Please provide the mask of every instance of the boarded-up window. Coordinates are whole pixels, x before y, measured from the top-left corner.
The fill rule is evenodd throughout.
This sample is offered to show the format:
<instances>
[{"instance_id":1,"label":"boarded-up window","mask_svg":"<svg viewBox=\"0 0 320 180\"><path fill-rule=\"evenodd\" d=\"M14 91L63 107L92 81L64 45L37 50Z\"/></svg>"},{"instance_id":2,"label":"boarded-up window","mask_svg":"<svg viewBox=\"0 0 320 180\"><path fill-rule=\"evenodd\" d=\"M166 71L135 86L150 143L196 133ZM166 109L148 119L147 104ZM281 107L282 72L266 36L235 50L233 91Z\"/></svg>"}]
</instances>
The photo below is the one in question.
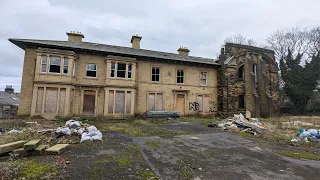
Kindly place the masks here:
<instances>
[{"instance_id":1,"label":"boarded-up window","mask_svg":"<svg viewBox=\"0 0 320 180\"><path fill-rule=\"evenodd\" d=\"M59 109L58 113L60 114L64 114L65 100L66 94L66 90L65 88L61 88L60 91L59 107Z\"/></svg>"},{"instance_id":2,"label":"boarded-up window","mask_svg":"<svg viewBox=\"0 0 320 180\"><path fill-rule=\"evenodd\" d=\"M42 108L43 100L44 89L43 87L39 87L37 93L36 109L36 113L39 114L43 113L42 112Z\"/></svg>"},{"instance_id":3,"label":"boarded-up window","mask_svg":"<svg viewBox=\"0 0 320 180\"><path fill-rule=\"evenodd\" d=\"M131 113L131 91L127 91L126 100L126 113Z\"/></svg>"},{"instance_id":4,"label":"boarded-up window","mask_svg":"<svg viewBox=\"0 0 320 180\"><path fill-rule=\"evenodd\" d=\"M155 111L155 93L149 93L148 96L148 111Z\"/></svg>"},{"instance_id":5,"label":"boarded-up window","mask_svg":"<svg viewBox=\"0 0 320 180\"><path fill-rule=\"evenodd\" d=\"M74 93L74 89L71 90L70 99L70 109L69 110L71 114L73 109Z\"/></svg>"},{"instance_id":6,"label":"boarded-up window","mask_svg":"<svg viewBox=\"0 0 320 180\"><path fill-rule=\"evenodd\" d=\"M108 106L108 113L113 113L114 99L114 91L112 90L109 91Z\"/></svg>"},{"instance_id":7,"label":"boarded-up window","mask_svg":"<svg viewBox=\"0 0 320 180\"><path fill-rule=\"evenodd\" d=\"M148 111L162 111L163 109L163 94L161 93L149 93L148 96Z\"/></svg>"},{"instance_id":8,"label":"boarded-up window","mask_svg":"<svg viewBox=\"0 0 320 180\"><path fill-rule=\"evenodd\" d=\"M203 95L199 95L197 96L198 110L199 112L203 112Z\"/></svg>"},{"instance_id":9,"label":"boarded-up window","mask_svg":"<svg viewBox=\"0 0 320 180\"><path fill-rule=\"evenodd\" d=\"M44 111L46 113L55 113L57 112L57 108L58 92L58 88L46 88L45 106Z\"/></svg>"},{"instance_id":10,"label":"boarded-up window","mask_svg":"<svg viewBox=\"0 0 320 180\"><path fill-rule=\"evenodd\" d=\"M124 113L125 105L125 92L123 91L116 91L115 102L115 113Z\"/></svg>"},{"instance_id":11,"label":"boarded-up window","mask_svg":"<svg viewBox=\"0 0 320 180\"><path fill-rule=\"evenodd\" d=\"M156 105L156 110L158 111L162 111L163 109L163 94L161 93L157 93L156 96L156 103L155 101Z\"/></svg>"}]
</instances>

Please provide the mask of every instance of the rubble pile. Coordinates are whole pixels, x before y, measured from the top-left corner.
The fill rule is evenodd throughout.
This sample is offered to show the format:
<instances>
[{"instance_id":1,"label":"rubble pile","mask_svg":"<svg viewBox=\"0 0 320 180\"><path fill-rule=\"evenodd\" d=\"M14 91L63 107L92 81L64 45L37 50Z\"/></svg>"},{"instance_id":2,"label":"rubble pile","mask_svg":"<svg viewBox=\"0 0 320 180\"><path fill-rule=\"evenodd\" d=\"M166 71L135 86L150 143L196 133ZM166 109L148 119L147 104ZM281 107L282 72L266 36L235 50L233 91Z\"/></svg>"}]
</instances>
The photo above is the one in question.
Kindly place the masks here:
<instances>
[{"instance_id":1,"label":"rubble pile","mask_svg":"<svg viewBox=\"0 0 320 180\"><path fill-rule=\"evenodd\" d=\"M251 118L251 115L249 111L246 112L246 117L244 117L241 113L239 114L234 114L234 117L230 118L227 118L224 122L217 124L209 124L208 127L218 127L224 130L239 132L244 132L249 133L255 135L264 133L265 127L261 125L263 124L257 119L259 118Z\"/></svg>"}]
</instances>

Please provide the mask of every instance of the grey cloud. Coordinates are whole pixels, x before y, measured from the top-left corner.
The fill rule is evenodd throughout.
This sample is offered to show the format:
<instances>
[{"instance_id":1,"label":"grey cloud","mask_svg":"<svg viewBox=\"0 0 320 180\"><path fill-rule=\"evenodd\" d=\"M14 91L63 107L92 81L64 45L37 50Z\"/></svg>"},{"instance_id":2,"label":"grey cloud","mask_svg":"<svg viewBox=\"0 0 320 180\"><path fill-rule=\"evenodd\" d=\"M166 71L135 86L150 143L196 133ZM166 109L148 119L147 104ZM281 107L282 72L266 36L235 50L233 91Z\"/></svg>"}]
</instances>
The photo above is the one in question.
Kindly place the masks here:
<instances>
[{"instance_id":1,"label":"grey cloud","mask_svg":"<svg viewBox=\"0 0 320 180\"><path fill-rule=\"evenodd\" d=\"M319 24L320 1L314 0L255 0L201 0L197 1L191 0L164 0L160 1L140 0L131 1L125 0L92 0L88 1L72 0L35 0L31 1L19 0L0 0L0 64L0 90L4 88L6 84L13 84L19 88L24 54L22 50L8 42L7 38L25 38L67 40L65 32L70 30L81 31L85 36L85 41L126 46L130 46L131 35L138 34L143 37L141 47L147 49L166 51L175 53L180 45L188 46L191 51L191 55L215 58L225 38L232 35L241 34L260 42L264 41L265 37L277 29L298 26L314 26Z\"/></svg>"}]
</instances>

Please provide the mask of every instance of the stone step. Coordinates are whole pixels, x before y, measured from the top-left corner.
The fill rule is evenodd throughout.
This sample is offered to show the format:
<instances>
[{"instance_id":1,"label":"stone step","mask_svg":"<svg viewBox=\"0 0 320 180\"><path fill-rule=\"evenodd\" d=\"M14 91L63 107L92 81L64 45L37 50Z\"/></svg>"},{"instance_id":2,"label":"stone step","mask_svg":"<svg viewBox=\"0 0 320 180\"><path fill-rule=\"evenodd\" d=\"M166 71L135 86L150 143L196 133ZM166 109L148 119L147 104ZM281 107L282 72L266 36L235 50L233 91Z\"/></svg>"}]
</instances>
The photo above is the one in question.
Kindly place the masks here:
<instances>
[{"instance_id":1,"label":"stone step","mask_svg":"<svg viewBox=\"0 0 320 180\"><path fill-rule=\"evenodd\" d=\"M53 146L47 149L46 148L46 153L49 154L59 154L63 152L67 147L68 146L70 145L68 144L57 144Z\"/></svg>"},{"instance_id":2,"label":"stone step","mask_svg":"<svg viewBox=\"0 0 320 180\"><path fill-rule=\"evenodd\" d=\"M35 149L39 146L41 139L34 139L36 140L32 140L28 142L25 144L24 145L24 150L31 151L29 150L34 150Z\"/></svg>"},{"instance_id":3,"label":"stone step","mask_svg":"<svg viewBox=\"0 0 320 180\"><path fill-rule=\"evenodd\" d=\"M22 148L27 141L18 141L14 142L1 145L0 146L0 154L6 153L14 150L20 148Z\"/></svg>"}]
</instances>

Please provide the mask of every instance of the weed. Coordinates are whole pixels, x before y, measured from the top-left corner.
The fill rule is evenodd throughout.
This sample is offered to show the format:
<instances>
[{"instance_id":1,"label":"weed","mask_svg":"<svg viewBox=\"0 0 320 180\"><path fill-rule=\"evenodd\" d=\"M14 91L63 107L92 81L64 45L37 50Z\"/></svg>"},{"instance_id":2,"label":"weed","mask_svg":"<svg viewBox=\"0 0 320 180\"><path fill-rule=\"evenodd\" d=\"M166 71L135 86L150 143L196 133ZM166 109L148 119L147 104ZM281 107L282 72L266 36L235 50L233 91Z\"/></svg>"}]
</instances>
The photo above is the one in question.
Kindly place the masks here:
<instances>
[{"instance_id":1,"label":"weed","mask_svg":"<svg viewBox=\"0 0 320 180\"><path fill-rule=\"evenodd\" d=\"M141 171L143 172L138 172L137 171L136 176L138 176L145 180L153 179L158 180L159 178L155 176L153 172L149 171Z\"/></svg>"},{"instance_id":2,"label":"weed","mask_svg":"<svg viewBox=\"0 0 320 180\"><path fill-rule=\"evenodd\" d=\"M145 142L145 144L154 149L155 149L155 150L160 148L161 146L160 142L156 141L147 141L149 142Z\"/></svg>"},{"instance_id":3,"label":"weed","mask_svg":"<svg viewBox=\"0 0 320 180\"><path fill-rule=\"evenodd\" d=\"M273 151L276 153L280 155L285 156L296 159L307 159L320 161L320 156L315 155L310 153L304 152L300 152L284 151Z\"/></svg>"}]
</instances>

